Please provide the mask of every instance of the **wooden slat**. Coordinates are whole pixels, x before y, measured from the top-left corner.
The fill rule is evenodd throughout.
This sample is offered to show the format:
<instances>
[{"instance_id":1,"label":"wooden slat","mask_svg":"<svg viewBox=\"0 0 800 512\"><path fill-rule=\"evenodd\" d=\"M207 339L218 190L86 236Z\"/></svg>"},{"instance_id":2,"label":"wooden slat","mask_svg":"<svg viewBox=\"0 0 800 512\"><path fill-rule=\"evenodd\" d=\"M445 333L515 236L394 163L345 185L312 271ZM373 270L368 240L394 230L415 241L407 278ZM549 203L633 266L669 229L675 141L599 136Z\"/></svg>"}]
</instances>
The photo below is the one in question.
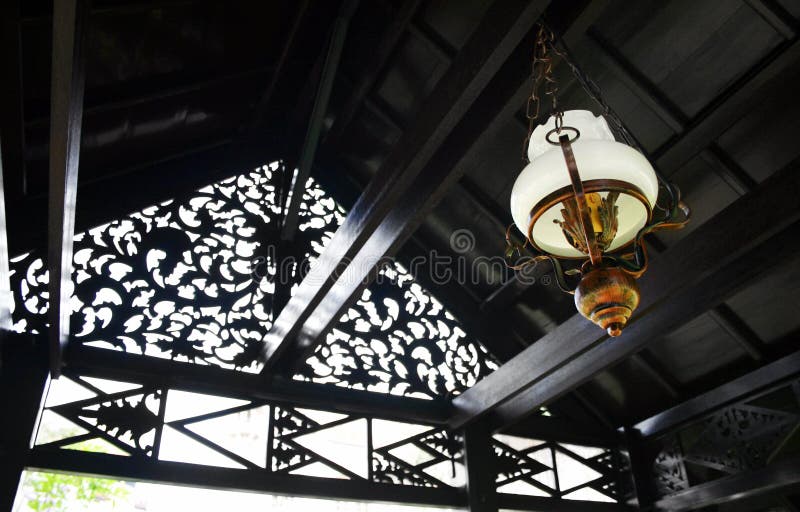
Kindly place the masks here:
<instances>
[{"instance_id":1,"label":"wooden slat","mask_svg":"<svg viewBox=\"0 0 800 512\"><path fill-rule=\"evenodd\" d=\"M84 64L82 55L83 33L88 7L88 0L65 0L54 2L51 89L51 109L48 248L49 292L50 303L48 313L51 351L50 356L51 372L55 377L59 374L62 361L62 355L68 341L69 331L73 243L78 176L84 85Z\"/></svg>"},{"instance_id":2,"label":"wooden slat","mask_svg":"<svg viewBox=\"0 0 800 512\"><path fill-rule=\"evenodd\" d=\"M498 421L502 424L512 423L539 406L576 387L598 372L637 352L651 340L721 302L739 286L765 272L782 258L792 256L791 249L799 243L795 237L800 212L795 203L800 190L800 162L795 162L767 180L757 190L735 202L651 263L649 272L640 280L641 302L622 338L608 342L604 332L577 314L453 401L458 410L451 423L455 427L461 426L497 408Z\"/></svg>"},{"instance_id":3,"label":"wooden slat","mask_svg":"<svg viewBox=\"0 0 800 512\"><path fill-rule=\"evenodd\" d=\"M656 502L653 506L654 510L675 512L682 511L697 510L708 506L725 503L737 500L750 498L791 488L795 490L800 486L800 457L794 457L777 462L761 470L751 471L725 477L703 484L694 486L688 489L668 496Z\"/></svg>"},{"instance_id":4,"label":"wooden slat","mask_svg":"<svg viewBox=\"0 0 800 512\"><path fill-rule=\"evenodd\" d=\"M430 160L466 113L481 92L533 25L547 3L543 0L533 2L513 1L494 3L477 29L429 97L414 124L401 139L367 187L310 272L275 322L265 342L264 357L267 371L271 369L287 349L294 346L295 339L313 312L333 285L334 274L344 260L351 258L357 253L392 209L405 206L400 204L409 186Z\"/></svg>"},{"instance_id":5,"label":"wooden slat","mask_svg":"<svg viewBox=\"0 0 800 512\"><path fill-rule=\"evenodd\" d=\"M793 378L800 376L800 351L766 365L746 375L740 377L658 414L639 423L634 427L642 436L651 437L670 431L728 405L736 402L750 395L755 395L766 389L772 389Z\"/></svg>"}]
</instances>

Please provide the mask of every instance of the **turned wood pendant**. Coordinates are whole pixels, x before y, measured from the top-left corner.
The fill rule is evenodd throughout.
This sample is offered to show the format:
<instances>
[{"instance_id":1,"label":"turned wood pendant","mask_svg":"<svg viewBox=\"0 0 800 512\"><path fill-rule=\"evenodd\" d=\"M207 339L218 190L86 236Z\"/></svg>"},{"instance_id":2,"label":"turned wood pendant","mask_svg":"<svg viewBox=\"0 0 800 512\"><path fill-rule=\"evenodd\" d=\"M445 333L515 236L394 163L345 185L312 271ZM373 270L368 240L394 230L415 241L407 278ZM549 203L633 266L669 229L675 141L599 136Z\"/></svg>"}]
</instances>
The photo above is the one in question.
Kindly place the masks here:
<instances>
[{"instance_id":1,"label":"turned wood pendant","mask_svg":"<svg viewBox=\"0 0 800 512\"><path fill-rule=\"evenodd\" d=\"M639 302L639 289L636 279L626 272L616 267L595 267L585 273L574 293L576 307L583 316L607 331L610 336L615 337L620 335Z\"/></svg>"}]
</instances>

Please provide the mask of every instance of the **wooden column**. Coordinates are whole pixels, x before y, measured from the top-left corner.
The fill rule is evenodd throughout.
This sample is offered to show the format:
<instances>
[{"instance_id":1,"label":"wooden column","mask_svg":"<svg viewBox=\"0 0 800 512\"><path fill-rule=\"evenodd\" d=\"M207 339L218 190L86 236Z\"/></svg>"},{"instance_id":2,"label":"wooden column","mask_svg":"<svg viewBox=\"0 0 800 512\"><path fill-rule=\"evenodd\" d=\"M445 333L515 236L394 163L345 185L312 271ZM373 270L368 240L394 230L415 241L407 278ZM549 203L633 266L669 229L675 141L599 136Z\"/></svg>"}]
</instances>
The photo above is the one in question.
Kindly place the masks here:
<instances>
[{"instance_id":1,"label":"wooden column","mask_svg":"<svg viewBox=\"0 0 800 512\"><path fill-rule=\"evenodd\" d=\"M472 512L498 512L498 506L495 485L496 473L494 455L491 443L491 432L486 422L480 422L467 426L464 430L464 440L465 462L467 477L467 484L468 510Z\"/></svg>"},{"instance_id":2,"label":"wooden column","mask_svg":"<svg viewBox=\"0 0 800 512\"><path fill-rule=\"evenodd\" d=\"M0 423L0 512L11 511L20 481L21 474L26 466L48 381L47 354L47 346L43 339L35 340L32 336L6 332L0 332L0 339L2 348L0 366L0 409L3 419Z\"/></svg>"},{"instance_id":3,"label":"wooden column","mask_svg":"<svg viewBox=\"0 0 800 512\"><path fill-rule=\"evenodd\" d=\"M50 327L50 362L53 375L58 376L69 335L72 259L76 203L85 75L82 55L83 37L90 0L55 0L53 10L53 41L51 85L51 107L49 183L48 265L50 279L48 288L50 300L48 316Z\"/></svg>"}]
</instances>

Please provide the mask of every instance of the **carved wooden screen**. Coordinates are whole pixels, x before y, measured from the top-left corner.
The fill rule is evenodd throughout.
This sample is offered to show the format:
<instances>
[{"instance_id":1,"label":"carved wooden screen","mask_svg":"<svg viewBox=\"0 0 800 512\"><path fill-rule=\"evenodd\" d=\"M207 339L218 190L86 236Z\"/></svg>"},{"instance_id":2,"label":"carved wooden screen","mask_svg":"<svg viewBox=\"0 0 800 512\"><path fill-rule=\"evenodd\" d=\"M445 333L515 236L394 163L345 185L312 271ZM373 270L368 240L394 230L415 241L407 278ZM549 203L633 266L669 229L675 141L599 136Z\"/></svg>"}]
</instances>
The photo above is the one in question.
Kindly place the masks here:
<instances>
[{"instance_id":1,"label":"carved wooden screen","mask_svg":"<svg viewBox=\"0 0 800 512\"><path fill-rule=\"evenodd\" d=\"M277 286L295 287L344 219L345 211L312 180L308 181L300 206L298 231L292 247L285 250L297 258L297 267L287 282L278 282L276 270L276 248L282 213L278 196L281 173L288 172L278 161L208 186L183 199L168 201L76 235L75 244L71 330L74 343L257 373L262 342L275 316L272 300ZM378 281L371 285L297 374L296 378L370 390L421 397L440 396L460 392L497 367L492 357L477 341L470 339L453 316L396 262L382 269ZM44 331L47 306L47 271L39 253L28 253L12 259L12 285L16 306L14 312L15 330Z\"/></svg>"}]
</instances>

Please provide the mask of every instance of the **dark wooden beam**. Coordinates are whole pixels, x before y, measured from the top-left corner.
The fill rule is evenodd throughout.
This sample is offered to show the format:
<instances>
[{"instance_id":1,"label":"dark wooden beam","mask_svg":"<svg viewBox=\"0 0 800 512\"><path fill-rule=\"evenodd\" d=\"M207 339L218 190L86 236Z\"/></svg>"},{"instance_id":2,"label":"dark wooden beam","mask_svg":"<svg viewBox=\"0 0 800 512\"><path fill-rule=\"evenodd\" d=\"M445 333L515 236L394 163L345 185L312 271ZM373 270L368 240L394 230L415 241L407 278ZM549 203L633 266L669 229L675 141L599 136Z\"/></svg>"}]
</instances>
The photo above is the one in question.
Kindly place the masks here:
<instances>
[{"instance_id":1,"label":"dark wooden beam","mask_svg":"<svg viewBox=\"0 0 800 512\"><path fill-rule=\"evenodd\" d=\"M380 258L386 251L367 246L368 239L377 245L393 242L385 236L371 237L390 211L396 216L408 207L403 202L410 185L430 161L488 83L531 28L545 6L545 1L526 2L515 0L493 4L474 33L429 97L414 124L401 139L370 183L286 307L281 311L265 341L264 357L266 370L271 371L289 349L307 350L318 338L318 333L326 328L330 320L330 315L341 307L353 294L332 292L336 304L330 303L315 313L335 282L335 273L349 260L363 249ZM297 343L297 338L307 321L312 321L303 336L304 341ZM398 219L386 219L399 227L408 227L409 221L397 223ZM362 272L372 272L372 265L362 265ZM323 318L316 316L323 311L327 312Z\"/></svg>"},{"instance_id":2,"label":"dark wooden beam","mask_svg":"<svg viewBox=\"0 0 800 512\"><path fill-rule=\"evenodd\" d=\"M633 512L638 509L624 504L565 499L555 500L557 499L511 494L501 494L498 495L498 502L500 507L505 510L517 510L530 512Z\"/></svg>"},{"instance_id":3,"label":"dark wooden beam","mask_svg":"<svg viewBox=\"0 0 800 512\"><path fill-rule=\"evenodd\" d=\"M243 470L167 461L68 450L34 449L29 458L28 467L36 470L62 472L70 474L179 485L199 486L212 489L257 492L284 495L373 502L389 502L435 506L462 507L465 501L463 491L453 488L403 487L401 492L396 485L367 482L363 480L347 480L272 473L265 470Z\"/></svg>"},{"instance_id":4,"label":"dark wooden beam","mask_svg":"<svg viewBox=\"0 0 800 512\"><path fill-rule=\"evenodd\" d=\"M48 248L49 292L50 304L48 314L51 351L50 355L51 371L54 376L58 376L62 362L62 355L69 338L69 331L73 243L77 189L85 75L82 49L88 10L88 0L66 0L54 2L51 87L51 108Z\"/></svg>"},{"instance_id":5,"label":"dark wooden beam","mask_svg":"<svg viewBox=\"0 0 800 512\"><path fill-rule=\"evenodd\" d=\"M341 6L334 25L312 109L298 163L296 172L293 177L290 186L290 192L287 196L284 213L281 235L281 240L293 240L298 224L299 208L310 172L313 164L326 115L330 96L336 76L350 20L358 4L358 0L345 0Z\"/></svg>"},{"instance_id":6,"label":"dark wooden beam","mask_svg":"<svg viewBox=\"0 0 800 512\"><path fill-rule=\"evenodd\" d=\"M653 261L647 274L640 280L641 298L639 308L621 339L608 341L604 332L577 314L525 350L498 370L455 399L454 404L458 410L451 423L455 427L464 425L494 410L501 425L512 423L536 408L575 388L599 372L642 349L649 342L721 302L739 288L761 275L783 259L792 257L792 251L800 242L797 235L800 213L793 198L800 192L800 161L794 163L772 176L756 190L735 202Z\"/></svg>"},{"instance_id":7,"label":"dark wooden beam","mask_svg":"<svg viewBox=\"0 0 800 512\"><path fill-rule=\"evenodd\" d=\"M634 427L642 436L651 437L674 430L679 427L744 398L751 395L757 395L777 387L800 375L800 351L766 365L754 371L707 392L695 397L639 423Z\"/></svg>"},{"instance_id":8,"label":"dark wooden beam","mask_svg":"<svg viewBox=\"0 0 800 512\"><path fill-rule=\"evenodd\" d=\"M2 157L2 139L0 139L0 330L10 330L12 325L11 310L13 300L10 285L9 254L6 221L5 190L5 185L3 164Z\"/></svg>"},{"instance_id":9,"label":"dark wooden beam","mask_svg":"<svg viewBox=\"0 0 800 512\"><path fill-rule=\"evenodd\" d=\"M800 486L800 457L793 457L774 463L761 470L751 471L725 477L707 483L694 486L661 499L653 505L653 510L674 512L696 510L706 507L743 499L751 498L769 493L777 493L788 489L797 490Z\"/></svg>"},{"instance_id":10,"label":"dark wooden beam","mask_svg":"<svg viewBox=\"0 0 800 512\"><path fill-rule=\"evenodd\" d=\"M714 143L700 153L700 157L711 167L714 172L734 190L739 194L742 195L754 189L758 184L743 168L728 155L715 143Z\"/></svg>"},{"instance_id":11,"label":"dark wooden beam","mask_svg":"<svg viewBox=\"0 0 800 512\"><path fill-rule=\"evenodd\" d=\"M274 378L267 382L260 376L252 374L189 363L185 363L91 347L76 345L70 345L65 371L73 374L103 378L129 379L135 382L145 382L177 389L184 389L196 392L248 399L261 399L279 403L302 404L308 407L320 407L350 414L360 414L410 422L435 425L445 424L450 412L449 402L442 400L425 400L352 389L282 378Z\"/></svg>"},{"instance_id":12,"label":"dark wooden beam","mask_svg":"<svg viewBox=\"0 0 800 512\"><path fill-rule=\"evenodd\" d=\"M619 432L602 427L593 422L580 422L557 417L550 417L538 415L531 415L501 431L500 433L522 437L591 446L613 448L619 448L625 446L625 439Z\"/></svg>"},{"instance_id":13,"label":"dark wooden beam","mask_svg":"<svg viewBox=\"0 0 800 512\"><path fill-rule=\"evenodd\" d=\"M370 60L365 63L362 73L357 80L344 104L337 113L332 126L325 137L324 144L327 152L338 146L350 123L363 104L369 92L372 88L392 55L409 25L420 4L421 0L405 0L393 17L390 24L384 33Z\"/></svg>"},{"instance_id":14,"label":"dark wooden beam","mask_svg":"<svg viewBox=\"0 0 800 512\"><path fill-rule=\"evenodd\" d=\"M338 411L345 414L353 414L428 425L445 425L453 412L448 399L426 400L300 381L275 376L267 382L260 376L242 372L127 353L73 344L67 353L65 374L139 382L176 389L249 400L256 399L277 403ZM615 433L552 417L531 417L504 433L543 440L599 446L621 447L621 440Z\"/></svg>"},{"instance_id":15,"label":"dark wooden beam","mask_svg":"<svg viewBox=\"0 0 800 512\"><path fill-rule=\"evenodd\" d=\"M796 36L799 29L799 24L797 19L789 12L776 0L745 0L748 5L754 10L768 23L786 39L790 39Z\"/></svg>"}]
</instances>

